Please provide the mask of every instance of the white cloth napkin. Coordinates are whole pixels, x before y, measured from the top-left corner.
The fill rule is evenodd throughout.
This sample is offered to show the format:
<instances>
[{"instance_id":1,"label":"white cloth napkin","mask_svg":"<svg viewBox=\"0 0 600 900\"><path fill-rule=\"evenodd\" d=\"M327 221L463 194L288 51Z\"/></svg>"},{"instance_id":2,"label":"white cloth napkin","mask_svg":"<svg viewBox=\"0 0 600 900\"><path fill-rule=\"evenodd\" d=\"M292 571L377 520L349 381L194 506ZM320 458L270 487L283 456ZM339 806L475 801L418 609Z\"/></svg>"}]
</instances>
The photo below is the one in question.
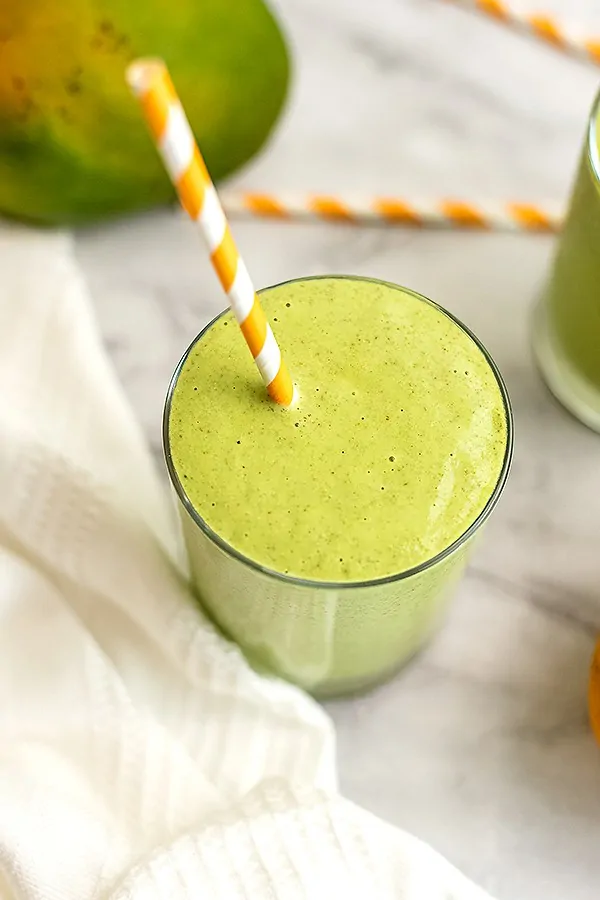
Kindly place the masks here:
<instances>
[{"instance_id":1,"label":"white cloth napkin","mask_svg":"<svg viewBox=\"0 0 600 900\"><path fill-rule=\"evenodd\" d=\"M96 334L86 290L74 262L69 237L5 227L0 230L0 897L33 900L90 900L100 898L152 900L266 898L446 900L483 900L485 895L424 844L343 800L336 792L334 735L330 721L317 704L290 685L252 673L239 651L217 635L189 596L173 509Z\"/></svg>"}]
</instances>

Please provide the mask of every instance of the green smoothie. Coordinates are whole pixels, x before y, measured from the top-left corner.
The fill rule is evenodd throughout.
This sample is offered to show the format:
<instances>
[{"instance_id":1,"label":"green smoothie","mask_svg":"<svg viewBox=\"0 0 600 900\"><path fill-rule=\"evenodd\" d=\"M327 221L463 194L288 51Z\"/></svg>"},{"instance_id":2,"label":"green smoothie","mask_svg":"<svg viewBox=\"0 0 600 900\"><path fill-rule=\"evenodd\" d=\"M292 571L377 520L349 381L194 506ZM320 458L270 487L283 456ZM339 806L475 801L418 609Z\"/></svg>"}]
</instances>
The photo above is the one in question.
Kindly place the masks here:
<instances>
[{"instance_id":1,"label":"green smoothie","mask_svg":"<svg viewBox=\"0 0 600 900\"><path fill-rule=\"evenodd\" d=\"M597 119L598 100L593 112L567 219L559 243L551 275L537 315L534 345L540 366L550 388L567 408L591 427L600 431L600 172Z\"/></svg>"},{"instance_id":2,"label":"green smoothie","mask_svg":"<svg viewBox=\"0 0 600 900\"><path fill-rule=\"evenodd\" d=\"M278 408L268 398L231 313L221 315L189 350L176 377L166 417L168 453L176 486L187 508L184 525L197 590L215 619L258 660L320 693L360 687L388 671L417 649L438 617L444 588L453 582L464 565L465 543L430 567L424 566L460 539L488 507L508 466L508 404L495 369L473 338L444 311L419 296L389 284L359 279L329 277L296 281L263 291L260 297L299 391L294 408Z\"/></svg>"}]
</instances>

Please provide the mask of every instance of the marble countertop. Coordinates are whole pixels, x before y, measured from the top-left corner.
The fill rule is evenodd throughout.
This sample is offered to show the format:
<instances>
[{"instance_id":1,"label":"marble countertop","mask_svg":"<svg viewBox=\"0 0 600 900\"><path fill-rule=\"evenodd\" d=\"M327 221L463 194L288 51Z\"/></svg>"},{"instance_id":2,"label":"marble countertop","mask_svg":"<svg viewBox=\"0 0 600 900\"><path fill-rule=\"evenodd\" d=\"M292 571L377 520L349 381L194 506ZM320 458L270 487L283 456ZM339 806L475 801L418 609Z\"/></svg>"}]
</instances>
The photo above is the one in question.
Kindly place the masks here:
<instances>
[{"instance_id":1,"label":"marble countertop","mask_svg":"<svg viewBox=\"0 0 600 900\"><path fill-rule=\"evenodd\" d=\"M258 285L306 274L336 272L366 274L406 284L442 303L470 325L491 350L507 380L516 416L516 453L511 481L459 590L446 627L430 649L397 679L364 698L327 704L338 728L341 783L348 797L428 841L500 900L597 900L600 888L600 753L588 730L585 701L588 666L595 633L600 631L600 439L568 416L547 394L533 367L528 344L528 318L554 246L552 237L372 228L330 224L236 221L234 231ZM294 47L296 78L287 114L270 145L233 183L242 188L312 190L563 202L574 169L588 109L600 79L600 72L442 0L280 0L278 7ZM106 345L158 458L161 405L168 377L189 340L224 303L195 231L177 211L168 210L78 234L77 252L92 289ZM598 0L548 0L545 6L600 32ZM523 0L520 9L540 8Z\"/></svg>"}]
</instances>

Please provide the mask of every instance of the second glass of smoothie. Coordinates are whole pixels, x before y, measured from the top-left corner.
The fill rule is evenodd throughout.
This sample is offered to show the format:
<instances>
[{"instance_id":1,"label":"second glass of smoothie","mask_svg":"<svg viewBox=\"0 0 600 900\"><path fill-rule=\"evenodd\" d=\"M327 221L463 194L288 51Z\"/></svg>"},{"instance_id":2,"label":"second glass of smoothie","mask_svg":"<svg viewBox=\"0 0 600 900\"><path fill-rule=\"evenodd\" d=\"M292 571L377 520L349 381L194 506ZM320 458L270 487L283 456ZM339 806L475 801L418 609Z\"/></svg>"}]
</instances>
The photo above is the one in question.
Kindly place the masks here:
<instances>
[{"instance_id":1,"label":"second glass of smoothie","mask_svg":"<svg viewBox=\"0 0 600 900\"><path fill-rule=\"evenodd\" d=\"M164 446L171 479L178 497L194 585L201 603L224 632L238 642L254 665L279 673L321 697L362 690L386 678L418 651L439 625L448 595L463 570L474 536L495 505L508 474L512 452L512 420L507 392L496 366L477 339L449 313L412 291L388 283L355 277L331 276L296 280L261 291L261 300L297 386L299 398L292 409L282 409L269 401L230 311L219 315L192 343L173 376L165 407Z\"/></svg>"},{"instance_id":2,"label":"second glass of smoothie","mask_svg":"<svg viewBox=\"0 0 600 900\"><path fill-rule=\"evenodd\" d=\"M558 400L573 414L592 429L600 432L600 140L598 124L600 113L600 93L595 101L589 121L578 173L568 213L547 284L535 314L533 340L537 361L547 385Z\"/></svg>"}]
</instances>

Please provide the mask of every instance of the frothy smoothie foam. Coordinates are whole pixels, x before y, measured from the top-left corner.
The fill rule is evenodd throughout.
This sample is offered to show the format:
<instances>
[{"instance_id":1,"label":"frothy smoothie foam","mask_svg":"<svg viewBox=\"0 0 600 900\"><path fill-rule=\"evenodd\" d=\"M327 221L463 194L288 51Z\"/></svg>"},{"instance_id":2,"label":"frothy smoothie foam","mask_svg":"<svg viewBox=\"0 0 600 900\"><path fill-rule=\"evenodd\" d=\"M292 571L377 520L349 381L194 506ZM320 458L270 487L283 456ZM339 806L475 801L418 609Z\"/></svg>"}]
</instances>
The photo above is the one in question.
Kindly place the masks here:
<instances>
[{"instance_id":1,"label":"frothy smoothie foam","mask_svg":"<svg viewBox=\"0 0 600 900\"><path fill-rule=\"evenodd\" d=\"M387 285L351 280L300 281L269 290L261 297L299 386L299 402L291 411L276 407L250 379L247 351L229 312L220 318L196 345L180 375L172 401L170 431L173 460L192 504L212 529L243 554L269 568L311 579L336 581L376 579L409 569L432 557L456 540L482 511L498 480L506 447L506 415L498 383L483 354L466 333L435 307Z\"/></svg>"},{"instance_id":2,"label":"frothy smoothie foam","mask_svg":"<svg viewBox=\"0 0 600 900\"><path fill-rule=\"evenodd\" d=\"M203 528L183 518L200 596L223 627L264 662L311 688L361 686L414 651L430 631L444 586L454 580L464 562L462 550L402 583L345 591L341 600L332 588L389 578L427 563L459 539L487 507L507 466L507 405L494 369L474 339L443 311L417 295L383 282L334 277L293 282L263 291L260 297L299 389L298 405L288 410L273 405L253 372L245 344L230 313L222 314L191 348L177 376L168 414L169 451L180 492ZM239 563L239 555L260 567L293 578L323 583L306 592L267 580L248 583L248 568ZM205 535L212 531L238 558L231 559Z\"/></svg>"}]
</instances>

